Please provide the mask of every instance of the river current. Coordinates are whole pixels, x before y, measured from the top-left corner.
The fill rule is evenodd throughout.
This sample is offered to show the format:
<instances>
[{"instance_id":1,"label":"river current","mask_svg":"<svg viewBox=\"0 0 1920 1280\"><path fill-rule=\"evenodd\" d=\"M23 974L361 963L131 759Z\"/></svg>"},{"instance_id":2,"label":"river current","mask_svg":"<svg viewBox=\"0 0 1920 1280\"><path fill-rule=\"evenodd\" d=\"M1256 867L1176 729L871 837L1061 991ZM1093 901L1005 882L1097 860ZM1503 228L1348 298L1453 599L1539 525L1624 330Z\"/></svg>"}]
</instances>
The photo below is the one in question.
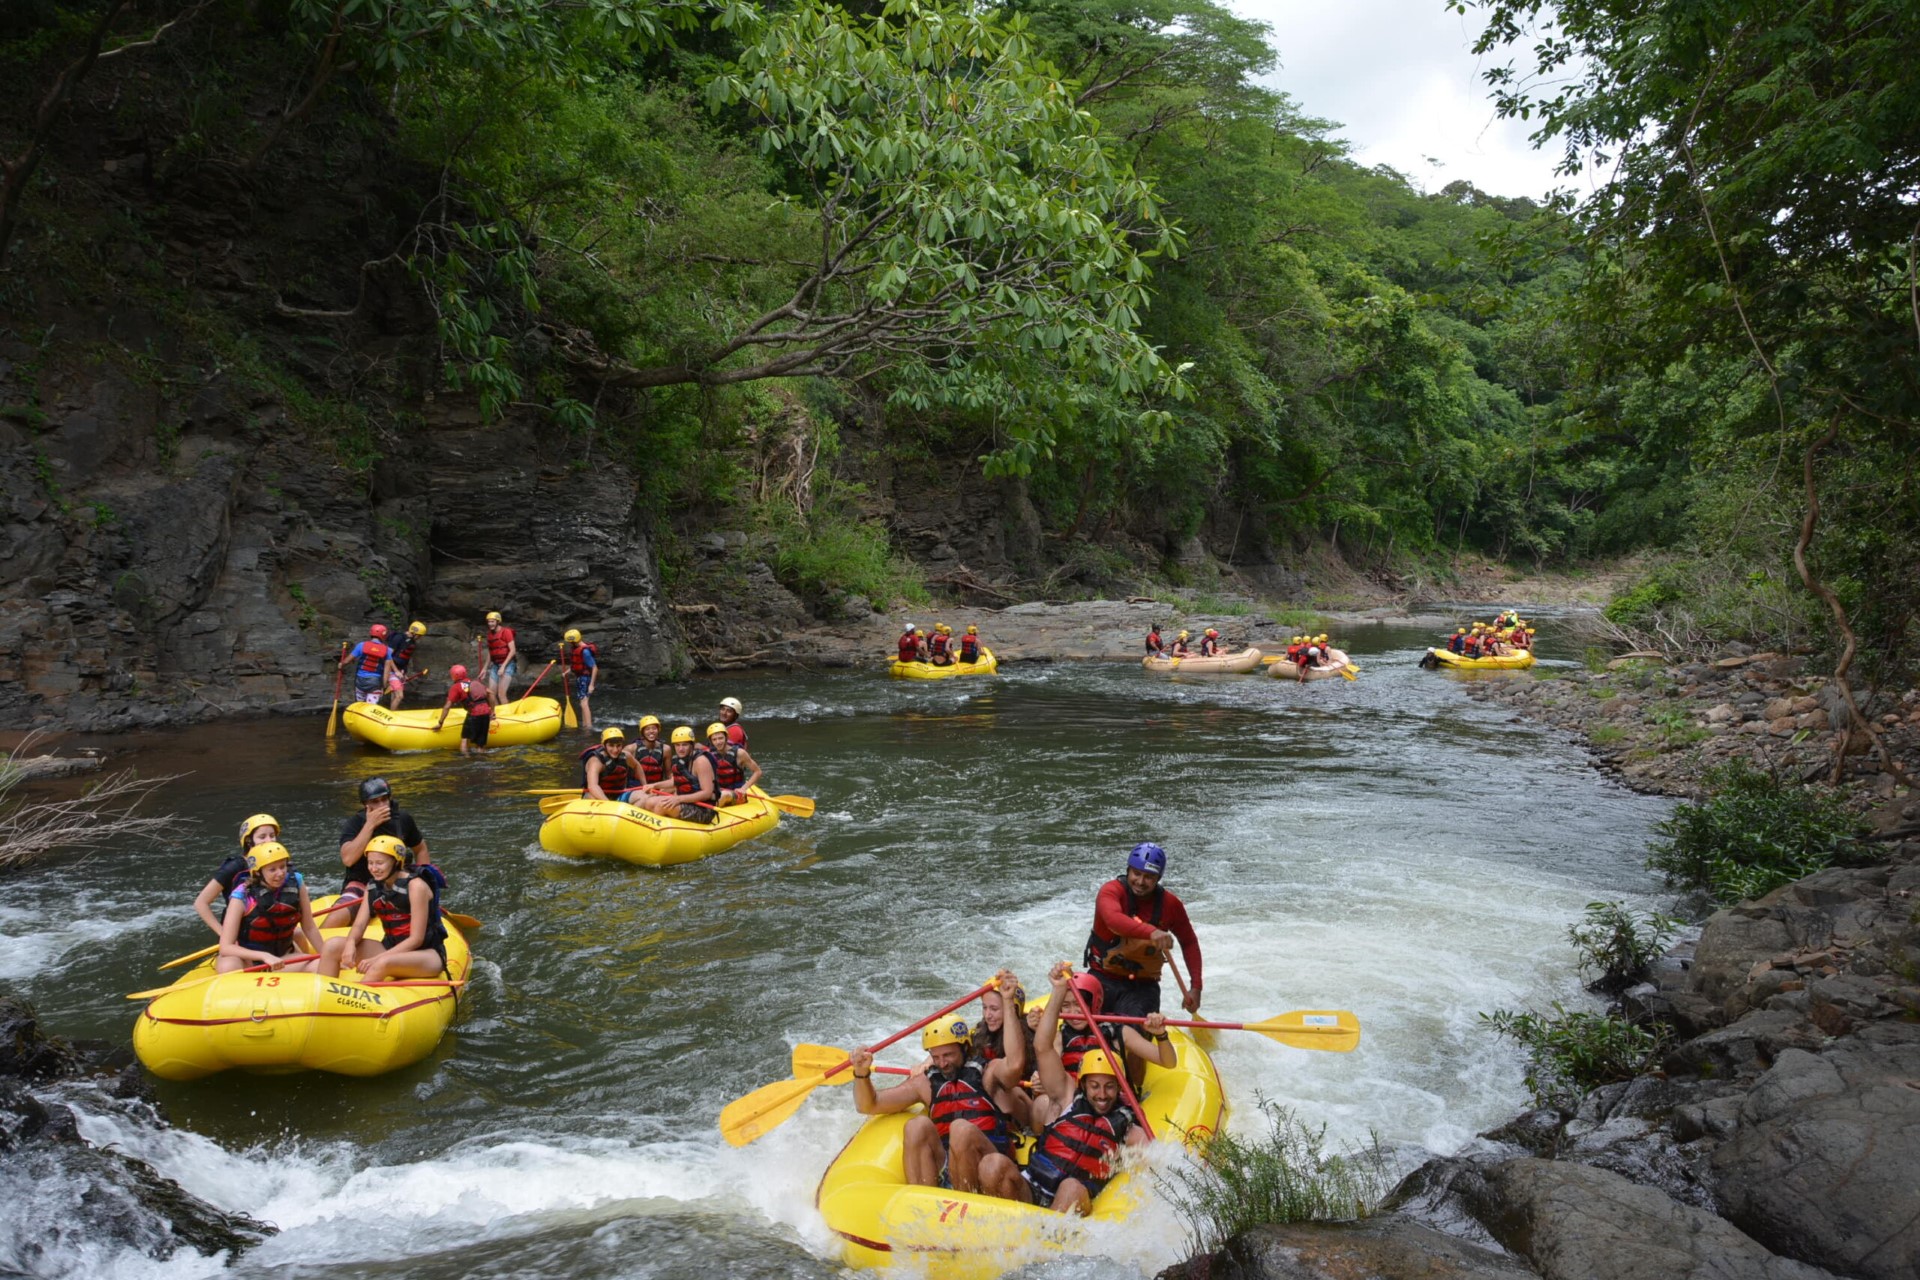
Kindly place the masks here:
<instances>
[{"instance_id":1,"label":"river current","mask_svg":"<svg viewBox=\"0 0 1920 1280\"><path fill-rule=\"evenodd\" d=\"M363 777L386 775L451 879L448 906L484 920L464 1014L433 1057L380 1079L227 1076L159 1089L172 1129L132 1122L67 1087L88 1139L137 1155L209 1202L277 1224L281 1233L231 1266L184 1251L165 1263L102 1243L67 1243L33 1264L33 1274L132 1277L813 1277L841 1272L812 1200L819 1174L857 1124L848 1090L821 1089L786 1126L744 1150L727 1147L714 1123L725 1102L786 1074L792 1044L872 1042L1011 966L1037 991L1050 960L1080 957L1095 892L1142 838L1164 843L1205 954L1205 1016L1250 1022L1293 1009L1351 1008L1365 1031L1354 1054L1305 1053L1245 1033L1217 1038L1233 1128L1261 1132L1260 1099L1290 1106L1340 1144L1378 1135L1402 1165L1457 1149L1525 1104L1519 1054L1478 1025L1481 1010L1583 1000L1565 932L1590 900L1653 895L1642 851L1665 802L1632 794L1596 773L1575 746L1463 695L1460 676L1416 669L1426 631L1374 626L1346 632L1362 678L1298 686L1262 677L1154 677L1123 664L1018 665L987 681L889 681L882 667L827 675L762 674L599 696L595 714L629 727L646 711L703 729L721 695L740 696L769 790L816 796L819 814L719 857L662 872L543 854L531 789L568 783L581 736L468 761L444 752L389 756L298 718L100 740L117 762L179 775L159 800L182 824L165 848L52 862L0 882L0 981L35 1001L49 1031L126 1042L136 1009L120 993L164 981L155 965L213 941L189 906L247 813L274 812L299 865L323 888L336 884L336 831ZM1159 1204L1095 1237L1096 1257L1054 1259L1021 1272L1043 1280L1149 1275L1186 1253L1184 1228L1172 1209ZM86 1190L0 1174L0 1260Z\"/></svg>"}]
</instances>

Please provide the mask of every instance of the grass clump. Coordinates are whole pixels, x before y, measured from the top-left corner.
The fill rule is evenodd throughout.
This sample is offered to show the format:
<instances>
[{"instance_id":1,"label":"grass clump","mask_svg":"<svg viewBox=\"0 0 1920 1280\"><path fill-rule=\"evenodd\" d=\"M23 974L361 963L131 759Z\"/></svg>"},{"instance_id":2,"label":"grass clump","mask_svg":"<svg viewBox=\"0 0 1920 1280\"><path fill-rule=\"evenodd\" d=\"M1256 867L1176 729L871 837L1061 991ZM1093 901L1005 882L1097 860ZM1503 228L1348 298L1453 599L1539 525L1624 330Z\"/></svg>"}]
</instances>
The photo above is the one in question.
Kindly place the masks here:
<instances>
[{"instance_id":1,"label":"grass clump","mask_svg":"<svg viewBox=\"0 0 1920 1280\"><path fill-rule=\"evenodd\" d=\"M1201 1150L1202 1161L1181 1164L1171 1173L1158 1176L1186 1225L1195 1252L1212 1252L1237 1233L1264 1223L1354 1219L1367 1215L1389 1187L1386 1159L1375 1137L1365 1148L1329 1151L1323 1126L1316 1128L1297 1118L1290 1109L1262 1098L1258 1105L1269 1121L1265 1136L1245 1139L1225 1132L1214 1135Z\"/></svg>"},{"instance_id":2,"label":"grass clump","mask_svg":"<svg viewBox=\"0 0 1920 1280\"><path fill-rule=\"evenodd\" d=\"M1783 780L1738 761L1715 767L1704 776L1705 798L1680 804L1658 828L1664 839L1652 845L1647 864L1676 888L1705 895L1719 905L1751 899L1829 866L1855 833L1855 821L1833 797Z\"/></svg>"},{"instance_id":3,"label":"grass clump","mask_svg":"<svg viewBox=\"0 0 1920 1280\"><path fill-rule=\"evenodd\" d=\"M1584 1094L1603 1085L1630 1080L1651 1066L1667 1042L1665 1031L1641 1026L1614 1015L1569 1010L1556 1001L1548 1014L1502 1010L1479 1015L1483 1024L1498 1034L1517 1041L1529 1055L1524 1080L1537 1105L1572 1112Z\"/></svg>"},{"instance_id":4,"label":"grass clump","mask_svg":"<svg viewBox=\"0 0 1920 1280\"><path fill-rule=\"evenodd\" d=\"M1592 902L1586 906L1583 921L1568 928L1568 937L1577 950L1580 972L1592 975L1591 988L1615 994L1646 979L1665 946L1680 928L1682 921L1657 911L1637 912L1618 901Z\"/></svg>"},{"instance_id":5,"label":"grass clump","mask_svg":"<svg viewBox=\"0 0 1920 1280\"><path fill-rule=\"evenodd\" d=\"M1595 727L1589 734L1590 741L1597 746L1604 746L1616 744L1626 739L1627 733L1625 729L1616 725L1604 725Z\"/></svg>"},{"instance_id":6,"label":"grass clump","mask_svg":"<svg viewBox=\"0 0 1920 1280\"><path fill-rule=\"evenodd\" d=\"M917 567L894 553L885 530L845 512L818 507L804 515L789 503L777 501L759 504L755 512L755 540L781 582L813 606L830 604L855 594L883 603L899 599L922 605L929 599Z\"/></svg>"}]
</instances>

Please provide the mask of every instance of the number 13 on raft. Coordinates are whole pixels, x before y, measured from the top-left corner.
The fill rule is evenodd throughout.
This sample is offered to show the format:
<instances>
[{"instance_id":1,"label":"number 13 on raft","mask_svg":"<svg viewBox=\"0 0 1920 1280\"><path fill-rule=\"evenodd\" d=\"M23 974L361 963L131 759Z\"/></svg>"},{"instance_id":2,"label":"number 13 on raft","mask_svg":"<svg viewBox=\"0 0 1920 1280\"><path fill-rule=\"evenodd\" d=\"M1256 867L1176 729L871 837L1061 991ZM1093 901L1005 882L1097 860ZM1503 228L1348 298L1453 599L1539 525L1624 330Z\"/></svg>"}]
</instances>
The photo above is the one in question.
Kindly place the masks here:
<instances>
[{"instance_id":1,"label":"number 13 on raft","mask_svg":"<svg viewBox=\"0 0 1920 1280\"><path fill-rule=\"evenodd\" d=\"M573 696L573 685L566 660L565 645L563 641L558 647L560 654L559 662L562 668L562 688L563 728L573 729L578 727L578 720L574 709Z\"/></svg>"}]
</instances>

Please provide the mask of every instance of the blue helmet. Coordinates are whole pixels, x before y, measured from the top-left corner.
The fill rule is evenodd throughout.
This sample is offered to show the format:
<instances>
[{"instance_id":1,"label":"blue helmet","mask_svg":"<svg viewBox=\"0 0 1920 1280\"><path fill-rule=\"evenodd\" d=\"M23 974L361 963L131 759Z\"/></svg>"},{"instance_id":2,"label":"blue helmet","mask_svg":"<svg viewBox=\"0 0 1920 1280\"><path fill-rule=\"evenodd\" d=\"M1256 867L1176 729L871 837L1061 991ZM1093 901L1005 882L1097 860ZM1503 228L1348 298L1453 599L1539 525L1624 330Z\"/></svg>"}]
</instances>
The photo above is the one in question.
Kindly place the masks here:
<instances>
[{"instance_id":1,"label":"blue helmet","mask_svg":"<svg viewBox=\"0 0 1920 1280\"><path fill-rule=\"evenodd\" d=\"M1166 854L1163 848L1156 843L1150 842L1142 842L1133 848L1128 859L1128 869L1142 871L1158 876L1163 876L1166 868Z\"/></svg>"}]
</instances>

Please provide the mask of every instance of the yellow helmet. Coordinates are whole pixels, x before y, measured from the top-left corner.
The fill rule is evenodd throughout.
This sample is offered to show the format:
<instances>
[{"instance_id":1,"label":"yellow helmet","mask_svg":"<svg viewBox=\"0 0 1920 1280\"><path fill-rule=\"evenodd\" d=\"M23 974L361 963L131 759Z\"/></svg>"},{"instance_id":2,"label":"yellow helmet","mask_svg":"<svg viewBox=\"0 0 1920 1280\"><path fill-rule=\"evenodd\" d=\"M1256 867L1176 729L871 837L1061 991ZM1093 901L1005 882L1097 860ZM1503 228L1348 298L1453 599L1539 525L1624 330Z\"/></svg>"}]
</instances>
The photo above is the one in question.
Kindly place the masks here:
<instances>
[{"instance_id":1,"label":"yellow helmet","mask_svg":"<svg viewBox=\"0 0 1920 1280\"><path fill-rule=\"evenodd\" d=\"M264 826L272 826L277 835L281 826L278 821L272 814L258 813L245 819L240 828L240 842L243 848L247 847L255 831Z\"/></svg>"},{"instance_id":2,"label":"yellow helmet","mask_svg":"<svg viewBox=\"0 0 1920 1280\"><path fill-rule=\"evenodd\" d=\"M368 841L365 850L368 855L378 853L388 857L405 866L408 860L408 847L395 836L381 835L372 838Z\"/></svg>"},{"instance_id":3,"label":"yellow helmet","mask_svg":"<svg viewBox=\"0 0 1920 1280\"><path fill-rule=\"evenodd\" d=\"M603 744L612 741L625 741L624 732L617 726L611 726L603 731L600 740Z\"/></svg>"},{"instance_id":4,"label":"yellow helmet","mask_svg":"<svg viewBox=\"0 0 1920 1280\"><path fill-rule=\"evenodd\" d=\"M1204 634L1209 638L1218 638L1219 632L1213 628L1208 628Z\"/></svg>"},{"instance_id":5,"label":"yellow helmet","mask_svg":"<svg viewBox=\"0 0 1920 1280\"><path fill-rule=\"evenodd\" d=\"M937 630L942 634L951 634L951 627L947 624L942 623L937 625Z\"/></svg>"},{"instance_id":6,"label":"yellow helmet","mask_svg":"<svg viewBox=\"0 0 1920 1280\"><path fill-rule=\"evenodd\" d=\"M683 726L677 727L672 731L670 741L674 744L696 742L691 726Z\"/></svg>"},{"instance_id":7,"label":"yellow helmet","mask_svg":"<svg viewBox=\"0 0 1920 1280\"><path fill-rule=\"evenodd\" d=\"M417 620L410 623L407 629L407 634L414 637L418 637L426 635L428 630L425 624Z\"/></svg>"},{"instance_id":8,"label":"yellow helmet","mask_svg":"<svg viewBox=\"0 0 1920 1280\"><path fill-rule=\"evenodd\" d=\"M1080 1061L1078 1076L1083 1079L1088 1075L1103 1074L1118 1078L1118 1073L1111 1058L1105 1051L1096 1049L1085 1052Z\"/></svg>"},{"instance_id":9,"label":"yellow helmet","mask_svg":"<svg viewBox=\"0 0 1920 1280\"><path fill-rule=\"evenodd\" d=\"M291 860L291 853L278 841L270 841L254 847L247 853L247 867L250 872L257 872L272 864Z\"/></svg>"},{"instance_id":10,"label":"yellow helmet","mask_svg":"<svg viewBox=\"0 0 1920 1280\"><path fill-rule=\"evenodd\" d=\"M650 726L658 728L662 727L662 723L657 716L647 715L640 719L637 726L637 730L641 731Z\"/></svg>"},{"instance_id":11,"label":"yellow helmet","mask_svg":"<svg viewBox=\"0 0 1920 1280\"><path fill-rule=\"evenodd\" d=\"M1329 638L1324 632L1316 637L1316 643L1327 643Z\"/></svg>"},{"instance_id":12,"label":"yellow helmet","mask_svg":"<svg viewBox=\"0 0 1920 1280\"><path fill-rule=\"evenodd\" d=\"M928 1050L944 1045L962 1045L969 1041L971 1033L970 1024L963 1018L955 1018L931 1025L923 1031L922 1040L923 1049Z\"/></svg>"},{"instance_id":13,"label":"yellow helmet","mask_svg":"<svg viewBox=\"0 0 1920 1280\"><path fill-rule=\"evenodd\" d=\"M577 644L582 642L582 633L577 629L569 629L564 634L563 638L564 642L571 644Z\"/></svg>"},{"instance_id":14,"label":"yellow helmet","mask_svg":"<svg viewBox=\"0 0 1920 1280\"><path fill-rule=\"evenodd\" d=\"M968 625L966 628L966 634L977 634L977 626L973 625Z\"/></svg>"},{"instance_id":15,"label":"yellow helmet","mask_svg":"<svg viewBox=\"0 0 1920 1280\"><path fill-rule=\"evenodd\" d=\"M501 613L497 611L489 611L484 618L487 623L495 623L502 622L503 618Z\"/></svg>"},{"instance_id":16,"label":"yellow helmet","mask_svg":"<svg viewBox=\"0 0 1920 1280\"><path fill-rule=\"evenodd\" d=\"M716 734L724 736L728 733L725 725L716 721L708 725L706 729L706 736L710 738Z\"/></svg>"},{"instance_id":17,"label":"yellow helmet","mask_svg":"<svg viewBox=\"0 0 1920 1280\"><path fill-rule=\"evenodd\" d=\"M1190 638L1190 631L1183 629L1178 634L1178 638L1182 640Z\"/></svg>"}]
</instances>

